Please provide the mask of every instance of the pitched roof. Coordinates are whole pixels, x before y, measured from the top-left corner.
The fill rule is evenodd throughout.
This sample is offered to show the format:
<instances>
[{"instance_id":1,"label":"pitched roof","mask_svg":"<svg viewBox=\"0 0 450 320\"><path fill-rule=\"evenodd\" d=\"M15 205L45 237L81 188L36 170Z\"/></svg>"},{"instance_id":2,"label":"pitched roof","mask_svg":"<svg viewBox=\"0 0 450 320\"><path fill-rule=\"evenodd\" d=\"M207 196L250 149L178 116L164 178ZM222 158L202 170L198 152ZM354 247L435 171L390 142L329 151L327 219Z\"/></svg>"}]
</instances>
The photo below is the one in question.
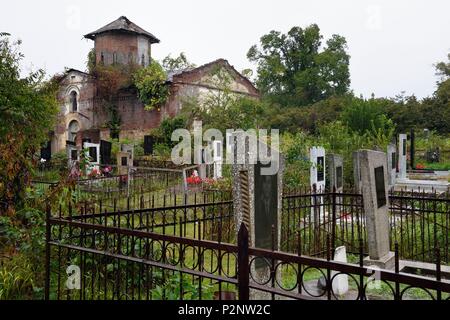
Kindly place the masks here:
<instances>
[{"instance_id":1,"label":"pitched roof","mask_svg":"<svg viewBox=\"0 0 450 320\"><path fill-rule=\"evenodd\" d=\"M101 28L84 36L85 38L93 40L99 35L108 32L116 31L120 32L131 33L141 35L147 37L151 43L159 43L160 40L150 33L146 31L132 22L127 18L125 16L121 16L116 20Z\"/></svg>"},{"instance_id":2,"label":"pitched roof","mask_svg":"<svg viewBox=\"0 0 450 320\"><path fill-rule=\"evenodd\" d=\"M217 65L222 66L226 68L232 72L252 91L250 94L255 96L259 96L260 94L258 90L248 78L244 76L233 67L227 60L221 58L216 60L198 67L181 70L174 70L168 72L168 82L176 82L185 76L191 74L199 72L206 69Z\"/></svg>"}]
</instances>

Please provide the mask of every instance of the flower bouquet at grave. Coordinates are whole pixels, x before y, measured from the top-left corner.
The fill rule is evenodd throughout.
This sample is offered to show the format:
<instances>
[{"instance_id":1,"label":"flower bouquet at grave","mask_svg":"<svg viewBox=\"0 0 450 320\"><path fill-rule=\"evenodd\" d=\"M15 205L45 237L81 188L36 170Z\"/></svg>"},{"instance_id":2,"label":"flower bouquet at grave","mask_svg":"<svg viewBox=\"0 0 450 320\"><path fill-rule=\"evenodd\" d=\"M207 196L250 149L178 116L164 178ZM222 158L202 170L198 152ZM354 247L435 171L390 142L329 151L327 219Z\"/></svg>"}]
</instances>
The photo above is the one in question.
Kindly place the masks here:
<instances>
[{"instance_id":1,"label":"flower bouquet at grave","mask_svg":"<svg viewBox=\"0 0 450 320\"><path fill-rule=\"evenodd\" d=\"M112 176L112 172L113 170L111 166L107 166L109 167L104 168L102 172L103 172L103 175L107 177Z\"/></svg>"},{"instance_id":2,"label":"flower bouquet at grave","mask_svg":"<svg viewBox=\"0 0 450 320\"><path fill-rule=\"evenodd\" d=\"M421 163L420 163L416 165L416 169L419 170L424 170L425 169L425 165Z\"/></svg>"},{"instance_id":3,"label":"flower bouquet at grave","mask_svg":"<svg viewBox=\"0 0 450 320\"><path fill-rule=\"evenodd\" d=\"M95 168L89 173L88 177L91 178L97 178L101 177L102 174L101 174L100 170L99 170Z\"/></svg>"},{"instance_id":4,"label":"flower bouquet at grave","mask_svg":"<svg viewBox=\"0 0 450 320\"><path fill-rule=\"evenodd\" d=\"M188 185L199 185L203 183L203 180L198 176L192 175L194 176L192 176L188 178L187 177L187 181Z\"/></svg>"}]
</instances>

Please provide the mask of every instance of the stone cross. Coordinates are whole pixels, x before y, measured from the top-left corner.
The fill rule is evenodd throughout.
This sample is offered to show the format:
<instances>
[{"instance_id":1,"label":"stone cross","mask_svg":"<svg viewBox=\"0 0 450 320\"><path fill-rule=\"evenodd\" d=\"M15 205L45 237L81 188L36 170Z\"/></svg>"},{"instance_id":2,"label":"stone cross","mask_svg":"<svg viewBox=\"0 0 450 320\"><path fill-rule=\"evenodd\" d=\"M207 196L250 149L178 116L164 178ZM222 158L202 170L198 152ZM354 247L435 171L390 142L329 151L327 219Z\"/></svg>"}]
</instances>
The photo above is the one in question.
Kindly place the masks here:
<instances>
[{"instance_id":1,"label":"stone cross","mask_svg":"<svg viewBox=\"0 0 450 320\"><path fill-rule=\"evenodd\" d=\"M398 178L402 180L408 179L407 178L407 135L405 134L400 134L399 136L399 140L398 144L399 146L398 157L399 161L398 163L399 169L399 173Z\"/></svg>"},{"instance_id":2,"label":"stone cross","mask_svg":"<svg viewBox=\"0 0 450 320\"><path fill-rule=\"evenodd\" d=\"M384 269L392 269L394 265L394 253L390 252L390 246L389 201L387 157L386 153L370 150L362 150L358 152L361 171L362 190L364 203L364 208L368 238L369 252L369 257L363 262L367 265L374 265Z\"/></svg>"}]
</instances>

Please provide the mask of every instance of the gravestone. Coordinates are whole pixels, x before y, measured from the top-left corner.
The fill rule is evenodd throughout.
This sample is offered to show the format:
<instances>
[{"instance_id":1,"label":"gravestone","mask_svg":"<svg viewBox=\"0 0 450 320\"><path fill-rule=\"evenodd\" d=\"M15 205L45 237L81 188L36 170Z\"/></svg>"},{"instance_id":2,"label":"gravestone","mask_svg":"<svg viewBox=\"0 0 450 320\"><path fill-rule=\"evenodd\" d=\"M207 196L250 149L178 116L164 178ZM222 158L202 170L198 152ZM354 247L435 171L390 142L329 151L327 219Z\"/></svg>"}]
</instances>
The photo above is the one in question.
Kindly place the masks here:
<instances>
[{"instance_id":1,"label":"gravestone","mask_svg":"<svg viewBox=\"0 0 450 320\"><path fill-rule=\"evenodd\" d=\"M310 160L311 164L310 171L310 181L311 189L316 190L316 193L320 194L325 192L326 184L326 168L325 157L326 155L324 147L314 147L310 149ZM320 219L325 216L324 200L323 196L311 196L311 215L317 229L320 224Z\"/></svg>"},{"instance_id":2,"label":"gravestone","mask_svg":"<svg viewBox=\"0 0 450 320\"><path fill-rule=\"evenodd\" d=\"M86 143L83 144L84 149L88 149L88 154L90 159L88 168L87 168L86 172L88 175L94 170L95 170L99 171L99 167L101 159L100 152L100 144Z\"/></svg>"},{"instance_id":3,"label":"gravestone","mask_svg":"<svg viewBox=\"0 0 450 320\"><path fill-rule=\"evenodd\" d=\"M388 176L387 157L386 153L370 150L360 150L359 154L362 182L362 189L367 232L368 236L369 257L364 260L365 265L376 266L385 269L392 269L394 265L394 253L390 251L390 243L389 204L388 189L389 181Z\"/></svg>"},{"instance_id":4,"label":"gravestone","mask_svg":"<svg viewBox=\"0 0 450 320\"><path fill-rule=\"evenodd\" d=\"M223 175L222 169L223 163L223 145L222 141L214 141L213 144L214 155L213 158L214 176L214 180L222 179Z\"/></svg>"},{"instance_id":5,"label":"gravestone","mask_svg":"<svg viewBox=\"0 0 450 320\"><path fill-rule=\"evenodd\" d=\"M242 223L247 227L249 234L249 246L258 248L271 250L273 245L275 250L280 249L283 178L284 161L281 155L275 150L269 150L273 153L279 168L278 174L268 175L263 171L272 164L264 164L259 161L255 164L249 162L252 157L247 140L245 144L245 161L234 164L232 169L233 181L233 204L236 221L237 231L239 231ZM267 263L261 259L256 259L251 265L250 270L254 281L261 284L267 281L270 276L270 269ZM254 290L250 290L250 300L263 300L270 299L270 294ZM233 140L241 134L243 132L236 132L233 136ZM233 144L235 148L235 156L238 151L237 144ZM279 278L281 274L278 271L275 277Z\"/></svg>"},{"instance_id":6,"label":"gravestone","mask_svg":"<svg viewBox=\"0 0 450 320\"><path fill-rule=\"evenodd\" d=\"M205 159L205 152L204 148L199 149L197 150L198 154L197 159L200 160L200 164L198 164L198 171L199 177L203 180L207 178L207 165Z\"/></svg>"},{"instance_id":7,"label":"gravestone","mask_svg":"<svg viewBox=\"0 0 450 320\"><path fill-rule=\"evenodd\" d=\"M102 141L104 140L100 141L100 156L101 164L104 165L110 165L111 163L111 157L112 147L112 143L108 141Z\"/></svg>"},{"instance_id":8,"label":"gravestone","mask_svg":"<svg viewBox=\"0 0 450 320\"><path fill-rule=\"evenodd\" d=\"M398 178L402 180L408 179L407 178L407 135L405 134L400 134L399 137L398 146L399 144L398 156L399 162L398 160L399 171Z\"/></svg>"},{"instance_id":9,"label":"gravestone","mask_svg":"<svg viewBox=\"0 0 450 320\"><path fill-rule=\"evenodd\" d=\"M330 154L327 158L328 168L327 172L328 172L330 186L329 187L331 193L334 189L338 193L342 193L344 188L344 184L343 167L344 166L343 157L335 154Z\"/></svg>"},{"instance_id":10,"label":"gravestone","mask_svg":"<svg viewBox=\"0 0 450 320\"><path fill-rule=\"evenodd\" d=\"M153 155L155 141L153 136L144 136L144 153L146 156L151 155Z\"/></svg>"},{"instance_id":11,"label":"gravestone","mask_svg":"<svg viewBox=\"0 0 450 320\"><path fill-rule=\"evenodd\" d=\"M395 187L397 175L397 158L396 145L394 144L389 144L387 148L387 158L388 158L387 162L387 166L389 174L389 189L391 189Z\"/></svg>"},{"instance_id":12,"label":"gravestone","mask_svg":"<svg viewBox=\"0 0 450 320\"><path fill-rule=\"evenodd\" d=\"M317 191L321 192L325 192L326 182L325 177L326 179L326 172L325 157L326 155L324 147L314 147L310 149L310 160L311 164L310 173L310 184L312 189L315 185Z\"/></svg>"},{"instance_id":13,"label":"gravestone","mask_svg":"<svg viewBox=\"0 0 450 320\"><path fill-rule=\"evenodd\" d=\"M332 283L333 293L337 296L342 296L346 294L349 290L349 286L348 275L346 274L338 274L338 272L334 271L332 273L332 279L333 279ZM347 247L343 246L342 247L338 247L335 251L334 257L334 261L338 262L347 263L347 255L346 248Z\"/></svg>"},{"instance_id":14,"label":"gravestone","mask_svg":"<svg viewBox=\"0 0 450 320\"><path fill-rule=\"evenodd\" d=\"M128 175L129 169L129 168L133 167L133 157L132 153L122 151L117 153L117 163L119 174L120 175Z\"/></svg>"},{"instance_id":15,"label":"gravestone","mask_svg":"<svg viewBox=\"0 0 450 320\"><path fill-rule=\"evenodd\" d=\"M68 167L71 168L75 166L80 160L80 156L79 151L77 147L70 144L67 144L66 147L67 156L68 160Z\"/></svg>"},{"instance_id":16,"label":"gravestone","mask_svg":"<svg viewBox=\"0 0 450 320\"><path fill-rule=\"evenodd\" d=\"M135 149L134 145L128 145L125 144L121 145L121 152L126 152L130 154L131 154L133 160L134 162L134 149Z\"/></svg>"},{"instance_id":17,"label":"gravestone","mask_svg":"<svg viewBox=\"0 0 450 320\"><path fill-rule=\"evenodd\" d=\"M40 156L42 160L43 159L47 161L50 161L52 156L51 149L51 141L48 141L45 145L45 146L41 148L40 152Z\"/></svg>"}]
</instances>

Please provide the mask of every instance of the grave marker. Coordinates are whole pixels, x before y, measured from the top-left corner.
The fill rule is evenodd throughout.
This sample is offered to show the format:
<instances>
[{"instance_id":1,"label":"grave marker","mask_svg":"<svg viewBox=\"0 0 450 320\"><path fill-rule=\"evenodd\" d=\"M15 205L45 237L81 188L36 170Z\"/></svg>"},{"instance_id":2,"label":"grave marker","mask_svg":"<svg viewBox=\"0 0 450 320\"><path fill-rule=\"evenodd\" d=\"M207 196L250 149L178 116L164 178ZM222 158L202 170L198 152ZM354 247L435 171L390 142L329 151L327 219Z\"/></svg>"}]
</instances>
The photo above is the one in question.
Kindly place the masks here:
<instances>
[{"instance_id":1,"label":"grave marker","mask_svg":"<svg viewBox=\"0 0 450 320\"><path fill-rule=\"evenodd\" d=\"M407 135L405 134L400 134L399 137L399 155L398 153L399 161L399 173L398 178L404 181L407 177Z\"/></svg>"},{"instance_id":2,"label":"grave marker","mask_svg":"<svg viewBox=\"0 0 450 320\"><path fill-rule=\"evenodd\" d=\"M256 164L251 164L249 160L253 157L248 150L250 150L248 141L245 142L245 159L244 163L234 164L232 169L233 179L233 194L234 210L236 218L236 230L240 229L241 224L245 224L249 232L249 246L264 249L272 250L272 232L274 236L274 250L280 249L282 200L284 160L280 154L274 150L270 150L271 153L276 152L275 157L279 164L279 170L277 174L271 175L266 175L262 174L263 169L268 167L272 164L264 164L258 161ZM262 283L270 277L270 269L266 263L260 259L256 259L251 266L251 271L253 279L258 283ZM254 290L250 291L251 300L270 299L270 294ZM236 132L232 138L237 138L243 132ZM235 150L234 154L237 155L237 144L234 144ZM278 271L275 277L279 278L280 275Z\"/></svg>"},{"instance_id":3,"label":"grave marker","mask_svg":"<svg viewBox=\"0 0 450 320\"><path fill-rule=\"evenodd\" d=\"M387 151L388 159L387 166L389 174L389 188L391 189L395 186L396 182L397 172L397 155L396 148L395 144L391 144L387 146Z\"/></svg>"},{"instance_id":4,"label":"grave marker","mask_svg":"<svg viewBox=\"0 0 450 320\"><path fill-rule=\"evenodd\" d=\"M331 154L327 157L329 177L329 182L330 184L329 188L332 193L334 189L337 193L342 193L343 191L344 184L343 169L344 164L343 159L343 157L338 155L332 154Z\"/></svg>"},{"instance_id":5,"label":"grave marker","mask_svg":"<svg viewBox=\"0 0 450 320\"><path fill-rule=\"evenodd\" d=\"M326 174L325 159L325 155L326 155L324 147L314 147L310 149L310 160L311 164L310 175L310 184L312 189L314 185L319 192L324 192L326 184L325 179Z\"/></svg>"},{"instance_id":6,"label":"grave marker","mask_svg":"<svg viewBox=\"0 0 450 320\"><path fill-rule=\"evenodd\" d=\"M394 253L390 251L390 229L388 208L389 210L387 157L386 153L369 150L360 150L359 157L362 180L362 190L364 202L364 209L366 220L369 250L369 257L363 262L367 265L374 265L384 269L392 269L394 265Z\"/></svg>"}]
</instances>

